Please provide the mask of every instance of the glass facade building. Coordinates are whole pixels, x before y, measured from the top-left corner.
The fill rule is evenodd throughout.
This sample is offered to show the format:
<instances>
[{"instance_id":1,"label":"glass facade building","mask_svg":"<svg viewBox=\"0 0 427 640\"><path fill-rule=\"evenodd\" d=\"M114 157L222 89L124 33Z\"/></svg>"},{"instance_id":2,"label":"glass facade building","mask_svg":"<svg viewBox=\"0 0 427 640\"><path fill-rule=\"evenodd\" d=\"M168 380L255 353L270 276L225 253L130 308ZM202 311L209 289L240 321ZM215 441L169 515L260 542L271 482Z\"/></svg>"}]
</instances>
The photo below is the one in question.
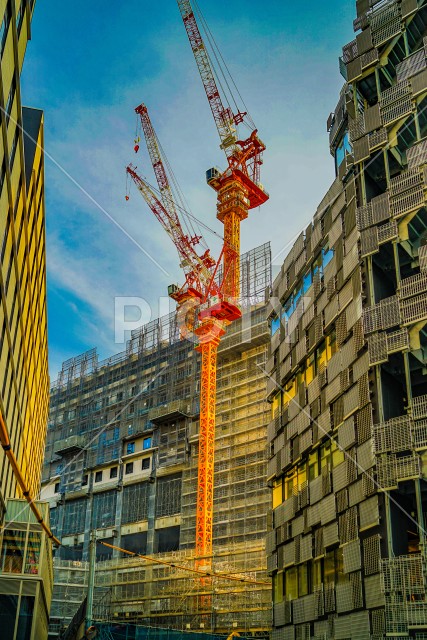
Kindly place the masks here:
<instances>
[{"instance_id":1,"label":"glass facade building","mask_svg":"<svg viewBox=\"0 0 427 640\"><path fill-rule=\"evenodd\" d=\"M45 241L44 166L43 141L43 112L21 106L20 76L27 44L30 37L31 19L35 1L8 0L0 3L0 49L1 69L0 86L1 127L0 159L0 410L5 422L13 449L31 495L36 497L39 491L48 414L49 392L47 349ZM0 505L3 511L6 499L19 496L15 478L4 452L0 450Z\"/></svg>"},{"instance_id":2,"label":"glass facade building","mask_svg":"<svg viewBox=\"0 0 427 640\"><path fill-rule=\"evenodd\" d=\"M30 38L34 0L3 0L0 4L0 315L0 411L10 439L11 446L31 496L39 495L48 413L49 389L47 354L44 170L43 133L43 111L22 106L20 79L27 43ZM25 500L14 500L22 495L4 451L0 448L0 524L4 526L0 534L1 553L0 576L0 634L5 640L47 638L48 617L52 584L52 565L51 552L44 533L30 512ZM48 523L48 509L40 504Z\"/></svg>"}]
</instances>

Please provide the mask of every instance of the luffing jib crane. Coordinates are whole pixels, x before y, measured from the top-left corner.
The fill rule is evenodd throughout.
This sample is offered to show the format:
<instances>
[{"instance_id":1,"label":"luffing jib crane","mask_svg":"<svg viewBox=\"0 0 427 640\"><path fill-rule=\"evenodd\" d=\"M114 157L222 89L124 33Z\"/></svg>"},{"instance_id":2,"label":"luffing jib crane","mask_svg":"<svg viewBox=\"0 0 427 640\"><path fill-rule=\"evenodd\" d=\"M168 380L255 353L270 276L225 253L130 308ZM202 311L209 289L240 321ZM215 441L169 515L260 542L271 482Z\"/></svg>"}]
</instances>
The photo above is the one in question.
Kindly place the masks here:
<instances>
[{"instance_id":1,"label":"luffing jib crane","mask_svg":"<svg viewBox=\"0 0 427 640\"><path fill-rule=\"evenodd\" d=\"M207 171L207 182L218 193L217 218L224 224L224 270L228 272L227 281L224 292L232 298L238 298L240 286L240 222L247 218L249 210L261 205L267 201L269 196L264 190L260 182L260 167L262 163L262 156L265 146L258 136L252 122L248 123L252 130L249 137L239 141L237 127L245 121L248 114L240 110L234 114L229 106L225 108L215 77L209 55L199 29L190 0L178 0L178 5L212 113L220 138L220 146L226 153L228 166L224 172L214 168Z\"/></svg>"},{"instance_id":2,"label":"luffing jib crane","mask_svg":"<svg viewBox=\"0 0 427 640\"><path fill-rule=\"evenodd\" d=\"M213 260L208 249L200 257L195 248L201 238L184 233L158 142L145 105L141 104L135 111L139 115L148 150L160 192L160 201L147 182L136 173L136 168L129 164L127 171L137 186L150 208L171 238L177 248L185 275L185 284L181 287L172 284L167 292L177 303L177 311L187 310L189 300L193 309L194 329L198 342L197 349L201 352L200 419L195 550L197 567L211 568L212 546L214 471L215 414L216 391L217 348L227 325L241 317L240 301L240 222L248 217L248 211L262 204L269 198L260 182L260 167L265 146L257 135L257 131L254 126L248 138L239 141L236 127L245 121L247 113L239 110L235 115L229 107L224 107L217 85L212 67L189 0L178 0L178 4L220 137L221 147L226 153L228 167L222 172L215 168L207 171L207 183L217 191L217 218L224 224L224 243L218 261ZM217 282L218 266L223 265L221 282Z\"/></svg>"},{"instance_id":3,"label":"luffing jib crane","mask_svg":"<svg viewBox=\"0 0 427 640\"><path fill-rule=\"evenodd\" d=\"M224 226L223 273L223 294L229 301L233 300L236 305L240 295L240 222L247 218L249 210L264 204L269 198L260 181L260 167L265 146L258 136L256 129L245 111L238 110L234 114L229 106L225 107L215 77L215 73L197 23L190 0L177 0L178 5L220 138L220 146L225 152L229 164L223 172L215 168L208 170L206 175L208 184L217 192L217 217ZM216 353L217 345L212 345L202 364L202 389L206 396L205 405L201 403L199 447L209 452L209 464L206 464L204 458L199 458L198 495L196 533L196 556L210 557L212 553L213 456L215 429L216 363ZM241 141L238 136L238 125L248 121L251 131L249 136Z\"/></svg>"}]
</instances>

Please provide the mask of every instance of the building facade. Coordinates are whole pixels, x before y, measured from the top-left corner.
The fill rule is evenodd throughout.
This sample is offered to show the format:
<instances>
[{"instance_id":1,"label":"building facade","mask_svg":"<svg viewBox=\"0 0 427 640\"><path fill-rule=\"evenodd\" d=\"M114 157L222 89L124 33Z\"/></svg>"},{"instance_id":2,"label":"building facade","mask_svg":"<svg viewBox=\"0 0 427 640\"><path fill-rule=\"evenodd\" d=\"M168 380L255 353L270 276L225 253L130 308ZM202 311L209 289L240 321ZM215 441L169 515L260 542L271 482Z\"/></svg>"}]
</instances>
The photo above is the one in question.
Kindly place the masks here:
<instances>
[{"instance_id":1,"label":"building facade","mask_svg":"<svg viewBox=\"0 0 427 640\"><path fill-rule=\"evenodd\" d=\"M0 533L1 573L0 578L0 622L3 640L45 640L48 636L48 623L53 584L52 546L41 526L37 521L27 502L22 500L8 499L5 520L5 527ZM49 503L36 502L37 506L45 521L49 521Z\"/></svg>"},{"instance_id":2,"label":"building facade","mask_svg":"<svg viewBox=\"0 0 427 640\"><path fill-rule=\"evenodd\" d=\"M192 342L181 339L175 313L156 320L133 333L125 352L99 363L94 350L66 362L51 392L51 407L45 459L43 497L50 500L52 528L63 543L55 558L55 578L50 635L53 639L64 624L72 618L86 595L89 570L90 531L96 530L97 539L152 558L152 562L130 557L97 543L95 581L95 620L137 623L192 631L211 630L228 634L233 630L264 636L271 627L271 585L266 573L265 539L269 501L265 444L269 408L265 401L266 381L263 371L269 337L266 315L265 292L271 285L271 257L269 243L242 256L242 289L247 297L242 321L230 326L219 348L217 385L213 555L213 571L242 577L248 584L222 578L204 582L193 573L195 543L200 357Z\"/></svg>"},{"instance_id":3,"label":"building facade","mask_svg":"<svg viewBox=\"0 0 427 640\"><path fill-rule=\"evenodd\" d=\"M20 75L27 43L30 37L30 26L34 0L0 2L0 49L1 67L0 90L1 126L0 161L0 345L0 410L8 431L12 447L24 476L31 495L37 496L40 485L48 413L49 391L47 351L44 177L43 140L43 115L41 111L21 106ZM6 499L18 496L18 489L10 466L1 448L0 453L0 522L3 516Z\"/></svg>"},{"instance_id":4,"label":"building facade","mask_svg":"<svg viewBox=\"0 0 427 640\"><path fill-rule=\"evenodd\" d=\"M334 639L426 638L427 630L425 533L427 454L427 211L426 207L427 125L427 7L424 0L357 0L356 39L344 47L340 67L346 80L336 110L328 119L331 151L337 164L335 180L304 233L299 236L274 283L271 304L271 341L268 365L270 397L273 413L268 432L270 455L268 475L273 491L272 528L267 537L268 563L274 586L274 639Z\"/></svg>"},{"instance_id":5,"label":"building facade","mask_svg":"<svg viewBox=\"0 0 427 640\"><path fill-rule=\"evenodd\" d=\"M30 38L34 0L3 0L0 5L0 287L0 410L17 462L30 495L36 498L39 494L48 414L49 390L47 355L44 173L43 136L43 114L40 110L22 107L20 79L27 43ZM51 551L45 536L23 497L2 447L0 453L0 545L1 549L0 572L0 636L6 640L46 638L52 585L52 564ZM48 506L37 503L48 524Z\"/></svg>"}]
</instances>

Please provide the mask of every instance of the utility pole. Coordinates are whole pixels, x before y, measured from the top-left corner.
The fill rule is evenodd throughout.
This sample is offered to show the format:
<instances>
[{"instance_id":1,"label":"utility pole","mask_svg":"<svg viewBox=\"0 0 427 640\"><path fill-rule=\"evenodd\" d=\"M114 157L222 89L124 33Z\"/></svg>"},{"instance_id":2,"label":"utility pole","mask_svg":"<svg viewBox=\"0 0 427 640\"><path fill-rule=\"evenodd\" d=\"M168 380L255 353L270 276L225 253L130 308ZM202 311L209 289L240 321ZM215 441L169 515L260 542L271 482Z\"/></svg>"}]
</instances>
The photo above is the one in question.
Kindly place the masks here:
<instances>
[{"instance_id":1,"label":"utility pole","mask_svg":"<svg viewBox=\"0 0 427 640\"><path fill-rule=\"evenodd\" d=\"M95 571L96 551L96 531L94 528L91 533L89 548L89 572L88 581L87 598L86 621L86 630L91 626L93 619L93 608L94 586Z\"/></svg>"}]
</instances>

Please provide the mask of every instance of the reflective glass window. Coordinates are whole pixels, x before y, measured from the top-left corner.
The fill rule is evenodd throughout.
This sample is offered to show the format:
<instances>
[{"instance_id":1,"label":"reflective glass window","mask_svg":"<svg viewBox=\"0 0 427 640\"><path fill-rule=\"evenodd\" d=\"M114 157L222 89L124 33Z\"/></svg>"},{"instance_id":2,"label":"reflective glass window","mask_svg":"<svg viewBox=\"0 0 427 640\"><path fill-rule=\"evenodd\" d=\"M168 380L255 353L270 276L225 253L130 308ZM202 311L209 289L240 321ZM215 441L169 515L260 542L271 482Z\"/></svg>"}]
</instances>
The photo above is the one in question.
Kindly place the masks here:
<instances>
[{"instance_id":1,"label":"reflective glass window","mask_svg":"<svg viewBox=\"0 0 427 640\"><path fill-rule=\"evenodd\" d=\"M38 574L40 557L41 541L41 534L37 532L30 531L27 544L27 549L25 566L24 573L34 575Z\"/></svg>"},{"instance_id":2,"label":"reflective glass window","mask_svg":"<svg viewBox=\"0 0 427 640\"><path fill-rule=\"evenodd\" d=\"M26 533L27 532L10 529L5 529L3 538L2 553L2 571L6 573L22 573L23 569L24 554Z\"/></svg>"}]
</instances>

